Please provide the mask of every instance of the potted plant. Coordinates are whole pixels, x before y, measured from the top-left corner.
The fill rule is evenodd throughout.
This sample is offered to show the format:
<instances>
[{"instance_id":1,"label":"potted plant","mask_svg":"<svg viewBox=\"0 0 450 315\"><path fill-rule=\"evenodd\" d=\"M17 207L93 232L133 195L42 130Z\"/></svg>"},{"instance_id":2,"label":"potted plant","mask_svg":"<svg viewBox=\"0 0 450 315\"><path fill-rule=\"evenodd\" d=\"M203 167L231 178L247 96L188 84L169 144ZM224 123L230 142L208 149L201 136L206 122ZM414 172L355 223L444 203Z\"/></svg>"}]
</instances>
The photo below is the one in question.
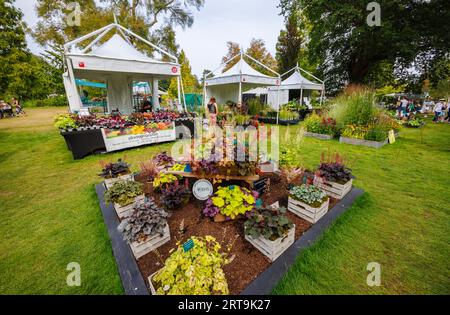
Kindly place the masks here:
<instances>
[{"instance_id":1,"label":"potted plant","mask_svg":"<svg viewBox=\"0 0 450 315\"><path fill-rule=\"evenodd\" d=\"M141 174L146 180L149 183L153 182L153 181L155 177L158 173L158 167L154 160L148 160L150 161L141 162L140 164Z\"/></svg>"},{"instance_id":2,"label":"potted plant","mask_svg":"<svg viewBox=\"0 0 450 315\"><path fill-rule=\"evenodd\" d=\"M248 216L248 220L244 223L245 239L248 241L272 261L274 261L288 248L294 243L295 237L295 225L285 216L286 210L285 208L280 208L276 209L272 208L258 208Z\"/></svg>"},{"instance_id":3,"label":"potted plant","mask_svg":"<svg viewBox=\"0 0 450 315\"><path fill-rule=\"evenodd\" d=\"M288 204L288 210L293 213L302 218L312 223L316 223L327 213L329 206L329 198L325 192L319 188L313 185L309 185L303 184L303 185L294 187L290 190L290 194Z\"/></svg>"},{"instance_id":4,"label":"potted plant","mask_svg":"<svg viewBox=\"0 0 450 315\"><path fill-rule=\"evenodd\" d=\"M153 198L148 199L147 198L135 204L130 216L122 221L118 227L119 232L123 235L124 240L129 244L136 259L138 259L143 256L170 241L170 234L169 227L167 223L168 213L156 205Z\"/></svg>"},{"instance_id":5,"label":"potted plant","mask_svg":"<svg viewBox=\"0 0 450 315\"><path fill-rule=\"evenodd\" d=\"M156 165L162 169L170 167L172 167L175 163L173 158L166 153L168 152L162 152L155 156L153 160L155 161Z\"/></svg>"},{"instance_id":6,"label":"potted plant","mask_svg":"<svg viewBox=\"0 0 450 315\"><path fill-rule=\"evenodd\" d=\"M214 218L214 222L222 222L228 220L233 220L241 216L254 209L256 202L257 192L252 192L246 188L238 186L233 185L226 187L219 187L215 194L206 203L203 213L205 216Z\"/></svg>"},{"instance_id":7,"label":"potted plant","mask_svg":"<svg viewBox=\"0 0 450 315\"><path fill-rule=\"evenodd\" d=\"M154 274L149 277L150 288L153 295L228 295L229 291L227 281L222 267L229 262L225 255L219 252L221 246L211 235L204 237L192 237L188 242L183 245L179 245L177 249L166 259L164 267Z\"/></svg>"},{"instance_id":8,"label":"potted plant","mask_svg":"<svg viewBox=\"0 0 450 315\"><path fill-rule=\"evenodd\" d=\"M121 159L120 159L115 163L107 163L101 162L102 168L102 172L98 175L105 179L105 185L107 189L110 189L112 185L116 182L120 180L124 180L133 181L134 177L130 171L130 165Z\"/></svg>"},{"instance_id":9,"label":"potted plant","mask_svg":"<svg viewBox=\"0 0 450 315\"><path fill-rule=\"evenodd\" d=\"M188 187L188 183L187 179L185 185L180 185L178 179L174 184L168 185L164 188L162 190L160 201L164 208L170 210L174 210L178 209L182 207L188 203L191 197L191 192Z\"/></svg>"},{"instance_id":10,"label":"potted plant","mask_svg":"<svg viewBox=\"0 0 450 315\"><path fill-rule=\"evenodd\" d=\"M351 172L351 169L347 168L343 162L343 159L338 155L340 154L336 154L328 160L325 160L323 155L322 158L322 162L315 175L314 184L322 189L330 196L337 199L341 199L345 197L345 195L351 191L354 177Z\"/></svg>"},{"instance_id":11,"label":"potted plant","mask_svg":"<svg viewBox=\"0 0 450 315\"><path fill-rule=\"evenodd\" d=\"M105 192L105 199L106 203L113 203L118 216L122 219L123 218L129 216L133 207L134 203L143 200L145 197L143 191L143 185L137 182L120 180L112 185L110 189Z\"/></svg>"},{"instance_id":12,"label":"potted plant","mask_svg":"<svg viewBox=\"0 0 450 315\"><path fill-rule=\"evenodd\" d=\"M153 183L153 188L155 192L161 192L161 191L166 185L174 183L180 179L180 176L168 173L164 172L166 171L162 171L158 173L158 175L154 178Z\"/></svg>"}]
</instances>

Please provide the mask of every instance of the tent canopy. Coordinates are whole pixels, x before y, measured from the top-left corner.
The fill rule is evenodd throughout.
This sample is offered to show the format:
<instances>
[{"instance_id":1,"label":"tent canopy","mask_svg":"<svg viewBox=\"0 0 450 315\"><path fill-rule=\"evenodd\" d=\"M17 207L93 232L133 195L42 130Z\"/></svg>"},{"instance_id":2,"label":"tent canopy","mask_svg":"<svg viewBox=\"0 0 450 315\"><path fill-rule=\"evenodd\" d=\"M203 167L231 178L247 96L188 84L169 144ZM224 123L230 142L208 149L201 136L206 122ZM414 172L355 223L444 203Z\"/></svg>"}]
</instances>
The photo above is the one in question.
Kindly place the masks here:
<instances>
[{"instance_id":1,"label":"tent canopy","mask_svg":"<svg viewBox=\"0 0 450 315\"><path fill-rule=\"evenodd\" d=\"M244 53L240 53L221 65L217 70L221 70L232 61L239 58L239 61L228 70L213 77L209 78L207 77L215 72L214 71L205 76L204 85L205 104L209 96L215 97L218 103L223 104L229 101L232 101L238 103L242 102L242 92L251 88L278 85L281 81L278 73ZM244 56L272 72L276 76L269 76L259 72L253 68L244 60Z\"/></svg>"},{"instance_id":2,"label":"tent canopy","mask_svg":"<svg viewBox=\"0 0 450 315\"><path fill-rule=\"evenodd\" d=\"M181 69L176 57L170 54L117 23L113 23L89 34L70 42L65 45L65 62L67 70L63 77L71 111L79 111L82 106L76 86L76 78L106 81L109 110L116 109L125 114L133 112L132 94L133 88L133 82L140 81L151 83L154 99L155 109L159 107L158 92L158 81L175 77L180 77ZM164 62L156 60L147 56L134 47L129 40L128 35L136 38L172 60L172 62ZM98 42L112 30L116 30L116 34L99 46ZM78 49L77 45L95 36L94 40L82 50ZM181 91L179 96L181 100Z\"/></svg>"},{"instance_id":3,"label":"tent canopy","mask_svg":"<svg viewBox=\"0 0 450 315\"><path fill-rule=\"evenodd\" d=\"M306 78L301 74L299 69L295 68L294 72L286 79L281 83L280 88L282 90L291 90L296 89L301 90L299 89L310 90L316 90L321 91L325 88L324 87L323 83L319 83L311 81ZM270 87L271 90L275 90L278 88L276 87Z\"/></svg>"}]
</instances>

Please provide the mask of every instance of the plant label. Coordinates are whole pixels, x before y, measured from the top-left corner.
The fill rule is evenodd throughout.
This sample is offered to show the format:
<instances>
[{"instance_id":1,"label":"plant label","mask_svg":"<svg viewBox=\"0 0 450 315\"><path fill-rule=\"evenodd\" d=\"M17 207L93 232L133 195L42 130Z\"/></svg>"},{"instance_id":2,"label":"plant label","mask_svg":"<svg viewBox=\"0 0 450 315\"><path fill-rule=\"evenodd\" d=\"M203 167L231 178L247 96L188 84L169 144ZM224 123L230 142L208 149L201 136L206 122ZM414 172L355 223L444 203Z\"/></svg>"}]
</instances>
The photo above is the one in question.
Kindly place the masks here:
<instances>
[{"instance_id":1,"label":"plant label","mask_svg":"<svg viewBox=\"0 0 450 315\"><path fill-rule=\"evenodd\" d=\"M207 200L213 193L213 186L211 182L207 180L203 179L201 179L196 182L193 187L193 194L198 200L203 201Z\"/></svg>"}]
</instances>

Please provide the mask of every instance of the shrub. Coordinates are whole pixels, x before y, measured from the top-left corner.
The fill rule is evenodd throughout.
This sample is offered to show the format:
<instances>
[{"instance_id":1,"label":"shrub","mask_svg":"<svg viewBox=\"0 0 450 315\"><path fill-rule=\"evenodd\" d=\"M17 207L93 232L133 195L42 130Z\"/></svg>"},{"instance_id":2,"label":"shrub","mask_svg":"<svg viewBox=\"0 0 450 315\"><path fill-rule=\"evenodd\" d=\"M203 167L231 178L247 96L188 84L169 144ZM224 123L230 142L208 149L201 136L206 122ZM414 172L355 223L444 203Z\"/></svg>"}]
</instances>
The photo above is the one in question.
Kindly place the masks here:
<instances>
[{"instance_id":1,"label":"shrub","mask_svg":"<svg viewBox=\"0 0 450 315\"><path fill-rule=\"evenodd\" d=\"M183 246L178 246L177 250L168 257L163 268L153 277L152 281L158 295L225 295L229 294L228 285L222 267L228 262L224 255L219 252L221 248L220 244L211 236L206 236L205 238L197 237L192 237L194 247L187 251L184 250Z\"/></svg>"},{"instance_id":2,"label":"shrub","mask_svg":"<svg viewBox=\"0 0 450 315\"><path fill-rule=\"evenodd\" d=\"M119 181L114 183L112 187L105 192L105 200L108 204L111 203L116 203L123 207L132 204L137 196L143 194L143 185L140 183L132 181Z\"/></svg>"},{"instance_id":3,"label":"shrub","mask_svg":"<svg viewBox=\"0 0 450 315\"><path fill-rule=\"evenodd\" d=\"M178 176L172 174L168 174L164 172L161 172L154 178L153 183L153 188L157 191L161 190L165 185L174 183L175 182L180 179L178 177Z\"/></svg>"},{"instance_id":4,"label":"shrub","mask_svg":"<svg viewBox=\"0 0 450 315\"><path fill-rule=\"evenodd\" d=\"M103 164L102 167L102 172L98 175L105 178L116 178L122 175L130 173L130 165L121 159L119 159L117 163L111 163Z\"/></svg>"},{"instance_id":5,"label":"shrub","mask_svg":"<svg viewBox=\"0 0 450 315\"><path fill-rule=\"evenodd\" d=\"M258 238L261 236L269 240L273 241L280 238L284 237L293 226L293 223L285 216L286 210L285 208L276 209L268 208L260 208L253 212L252 212L247 221L245 222L244 227L245 234L250 236L254 238Z\"/></svg>"},{"instance_id":6,"label":"shrub","mask_svg":"<svg viewBox=\"0 0 450 315\"><path fill-rule=\"evenodd\" d=\"M304 185L293 187L290 191L290 196L295 199L305 203L316 208L321 206L328 198L325 192L319 188L313 185L308 185L302 184Z\"/></svg>"},{"instance_id":7,"label":"shrub","mask_svg":"<svg viewBox=\"0 0 450 315\"><path fill-rule=\"evenodd\" d=\"M140 163L141 175L145 177L148 181L153 181L154 177L158 174L158 167L153 159L148 161L142 162Z\"/></svg>"},{"instance_id":8,"label":"shrub","mask_svg":"<svg viewBox=\"0 0 450 315\"><path fill-rule=\"evenodd\" d=\"M216 210L212 211L211 206L215 207L219 210L221 214L229 218L234 219L238 216L246 213L253 210L256 200L257 196L257 192L252 192L246 188L232 185L227 187L219 187L214 197L210 198L211 202L207 203L207 205L203 212L207 216L211 216Z\"/></svg>"},{"instance_id":9,"label":"shrub","mask_svg":"<svg viewBox=\"0 0 450 315\"><path fill-rule=\"evenodd\" d=\"M320 116L315 113L313 113L307 117L304 121L304 123L305 127L308 132L317 133L321 133L321 124L322 120Z\"/></svg>"},{"instance_id":10,"label":"shrub","mask_svg":"<svg viewBox=\"0 0 450 315\"><path fill-rule=\"evenodd\" d=\"M141 243L146 241L151 237L157 235L163 236L165 228L167 224L168 213L167 213L156 205L153 198L147 199L147 197L144 201L135 205L131 216L123 220L118 227L119 232L122 233L124 240L131 244L131 243L136 242Z\"/></svg>"},{"instance_id":11,"label":"shrub","mask_svg":"<svg viewBox=\"0 0 450 315\"><path fill-rule=\"evenodd\" d=\"M191 196L191 192L189 188L184 185L180 185L178 181L171 185L168 185L162 189L162 195L160 199L161 204L167 209L172 210L177 209L189 202Z\"/></svg>"},{"instance_id":12,"label":"shrub","mask_svg":"<svg viewBox=\"0 0 450 315\"><path fill-rule=\"evenodd\" d=\"M282 120L292 121L293 120L298 120L299 118L299 113L297 112L289 111L291 110L281 109L279 113L279 119Z\"/></svg>"}]
</instances>

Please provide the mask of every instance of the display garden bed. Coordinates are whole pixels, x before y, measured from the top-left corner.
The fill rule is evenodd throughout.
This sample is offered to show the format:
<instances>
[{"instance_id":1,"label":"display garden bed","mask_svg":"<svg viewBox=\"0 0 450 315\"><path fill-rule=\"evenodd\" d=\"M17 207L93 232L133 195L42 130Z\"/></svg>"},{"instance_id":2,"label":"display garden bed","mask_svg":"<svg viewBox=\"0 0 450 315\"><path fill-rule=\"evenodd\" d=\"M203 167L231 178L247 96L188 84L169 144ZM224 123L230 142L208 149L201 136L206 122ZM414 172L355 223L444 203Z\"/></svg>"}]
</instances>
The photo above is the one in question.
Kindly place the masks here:
<instances>
[{"instance_id":1,"label":"display garden bed","mask_svg":"<svg viewBox=\"0 0 450 315\"><path fill-rule=\"evenodd\" d=\"M370 147L379 149L389 143L388 137L383 141L380 142L367 140L353 138L349 138L341 136L339 140L339 142L348 144L355 145Z\"/></svg>"},{"instance_id":2,"label":"display garden bed","mask_svg":"<svg viewBox=\"0 0 450 315\"><path fill-rule=\"evenodd\" d=\"M326 140L330 140L334 138L333 135L326 134L322 134L310 132L306 132L305 135L306 137L317 138L315 139Z\"/></svg>"},{"instance_id":3,"label":"display garden bed","mask_svg":"<svg viewBox=\"0 0 450 315\"><path fill-rule=\"evenodd\" d=\"M244 228L240 219L218 223L201 215L204 203L193 199L184 207L171 213L168 223L171 234L170 240L158 247L157 251L153 251L140 257L137 261L130 246L123 239L117 228L120 222L112 205L107 206L104 201L105 185L99 184L96 189L104 219L110 236L114 253L124 288L126 294L134 294L145 295L150 293L149 277L162 268L164 261L172 250L177 247L177 242L184 243L193 236L201 236L212 235L225 249L229 244L233 244L231 253L234 258L231 263L227 264L223 268L228 284L230 294L268 294L294 261L299 252L312 244L335 219L351 206L355 199L362 194L362 190L354 189L341 201L330 199L330 210L315 225L291 213L286 214L295 226L290 235L294 234L294 240L292 246L290 241L285 243L287 248L283 248L283 252L273 263L245 238ZM275 174L271 180L270 194L266 194L261 197L266 205L280 202L280 206L287 207L286 190L286 183L277 181ZM146 179L136 176L136 180L145 183L145 191L147 197L154 197L158 202L160 196L154 193L151 184L146 183Z\"/></svg>"}]
</instances>

